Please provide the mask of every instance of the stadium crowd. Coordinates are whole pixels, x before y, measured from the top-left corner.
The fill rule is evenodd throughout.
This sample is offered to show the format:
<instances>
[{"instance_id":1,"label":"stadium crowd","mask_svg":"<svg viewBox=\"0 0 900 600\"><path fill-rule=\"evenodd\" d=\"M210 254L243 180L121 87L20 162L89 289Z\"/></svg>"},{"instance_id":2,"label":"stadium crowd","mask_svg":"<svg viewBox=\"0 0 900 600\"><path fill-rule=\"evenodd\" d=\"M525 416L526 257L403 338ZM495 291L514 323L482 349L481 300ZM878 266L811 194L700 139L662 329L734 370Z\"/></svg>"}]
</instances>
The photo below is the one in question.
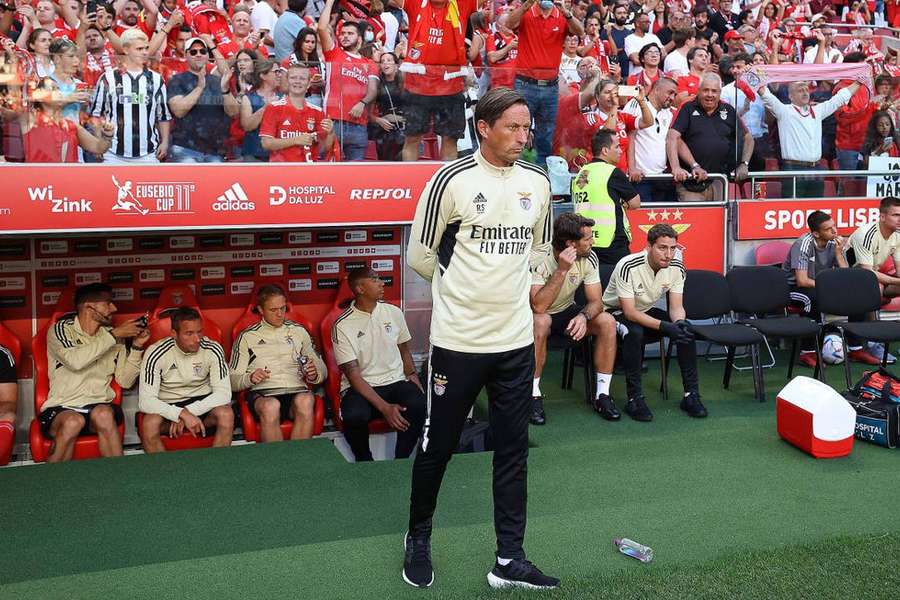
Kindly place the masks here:
<instances>
[{"instance_id":1,"label":"stadium crowd","mask_svg":"<svg viewBox=\"0 0 900 600\"><path fill-rule=\"evenodd\" d=\"M748 1L636 0L485 1L467 0L272 0L262 1L102 0L20 0L1 6L3 154L8 162L167 162L378 160L452 159L477 149L472 107L489 88L511 87L526 97L533 119L530 158L544 168L548 157L560 157L572 174L593 160L592 136L601 129L615 132L622 149L618 165L638 187L641 200L699 200L722 196L709 173L724 173L740 181L776 160L781 170L856 169L872 156L900 154L896 125L900 98L898 52L881 38L893 33L873 26L900 24L900 9L895 1L752 0ZM862 63L873 65L875 95L850 80L795 82L752 89L740 76L754 65ZM820 181L798 181L795 193L801 197L822 194ZM678 185L649 178L670 172Z\"/></svg>"}]
</instances>

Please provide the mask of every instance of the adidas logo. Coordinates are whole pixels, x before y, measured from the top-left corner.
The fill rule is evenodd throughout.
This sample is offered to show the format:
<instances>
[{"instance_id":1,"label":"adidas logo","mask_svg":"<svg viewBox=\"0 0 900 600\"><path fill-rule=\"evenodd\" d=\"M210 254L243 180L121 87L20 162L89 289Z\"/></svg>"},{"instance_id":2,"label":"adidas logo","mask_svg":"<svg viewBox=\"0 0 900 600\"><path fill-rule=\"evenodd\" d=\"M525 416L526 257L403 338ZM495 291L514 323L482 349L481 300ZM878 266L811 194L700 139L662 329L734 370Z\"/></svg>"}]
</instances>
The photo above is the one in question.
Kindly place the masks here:
<instances>
[{"instance_id":1,"label":"adidas logo","mask_svg":"<svg viewBox=\"0 0 900 600\"><path fill-rule=\"evenodd\" d=\"M290 119L285 119L282 124L282 126L290 126L291 124L291 123Z\"/></svg>"},{"instance_id":2,"label":"adidas logo","mask_svg":"<svg viewBox=\"0 0 900 600\"><path fill-rule=\"evenodd\" d=\"M357 335L357 338L363 337L365 334L365 332L361 331L359 331Z\"/></svg>"},{"instance_id":3,"label":"adidas logo","mask_svg":"<svg viewBox=\"0 0 900 600\"><path fill-rule=\"evenodd\" d=\"M473 203L483 203L487 201L483 194L479 192L475 198L473 199Z\"/></svg>"},{"instance_id":4,"label":"adidas logo","mask_svg":"<svg viewBox=\"0 0 900 600\"><path fill-rule=\"evenodd\" d=\"M175 370L177 370L177 365L173 363L169 368L168 371Z\"/></svg>"},{"instance_id":5,"label":"adidas logo","mask_svg":"<svg viewBox=\"0 0 900 600\"><path fill-rule=\"evenodd\" d=\"M239 183L235 183L223 193L212 206L213 210L218 212L227 211L251 211L255 210L255 203L250 201L245 191Z\"/></svg>"},{"instance_id":6,"label":"adidas logo","mask_svg":"<svg viewBox=\"0 0 900 600\"><path fill-rule=\"evenodd\" d=\"M267 342L263 339L260 339L258 343L258 345L265 345L266 343Z\"/></svg>"},{"instance_id":7,"label":"adidas logo","mask_svg":"<svg viewBox=\"0 0 900 600\"><path fill-rule=\"evenodd\" d=\"M700 116L699 112L696 110L694 110L691 115L692 116Z\"/></svg>"}]
</instances>

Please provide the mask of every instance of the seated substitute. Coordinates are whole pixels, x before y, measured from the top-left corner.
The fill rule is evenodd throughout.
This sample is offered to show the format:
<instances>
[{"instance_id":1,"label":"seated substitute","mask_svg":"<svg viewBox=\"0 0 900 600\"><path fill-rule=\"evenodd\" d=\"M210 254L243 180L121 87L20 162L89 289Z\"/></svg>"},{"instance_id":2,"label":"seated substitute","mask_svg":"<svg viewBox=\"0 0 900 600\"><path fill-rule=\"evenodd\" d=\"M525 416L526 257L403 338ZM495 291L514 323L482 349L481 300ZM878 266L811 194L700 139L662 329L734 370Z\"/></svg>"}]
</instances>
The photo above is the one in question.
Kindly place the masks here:
<instances>
[{"instance_id":1,"label":"seated substitute","mask_svg":"<svg viewBox=\"0 0 900 600\"><path fill-rule=\"evenodd\" d=\"M138 376L143 348L149 338L149 332L141 319L131 320L112 328L112 316L117 310L112 300L112 289L107 285L98 283L79 287L75 293L76 315L62 317L48 330L47 341L49 391L38 418L43 435L54 439L47 462L58 462L72 459L77 437L83 434L98 434L101 456L122 456L122 446L117 427L124 421L121 407L113 403L115 394L110 384L113 377L122 388L131 387ZM131 339L131 348L127 350L125 341Z\"/></svg>"},{"instance_id":2,"label":"seated substitute","mask_svg":"<svg viewBox=\"0 0 900 600\"><path fill-rule=\"evenodd\" d=\"M310 335L302 325L285 319L288 303L283 288L276 285L266 285L259 289L256 309L262 317L261 321L245 329L240 333L232 352L230 379L233 391L247 390L246 399L248 408L260 425L261 442L279 441L283 439L280 424L283 420L293 420L290 439L309 439L313 432L315 399L310 386L322 383L326 374L326 366L316 351Z\"/></svg>"},{"instance_id":3,"label":"seated substitute","mask_svg":"<svg viewBox=\"0 0 900 600\"><path fill-rule=\"evenodd\" d=\"M10 460L15 442L15 430L17 399L17 379L15 359L12 354L7 348L0 346L0 466L8 464Z\"/></svg>"},{"instance_id":4,"label":"seated substitute","mask_svg":"<svg viewBox=\"0 0 900 600\"><path fill-rule=\"evenodd\" d=\"M140 433L144 449L148 453L165 452L161 439L163 434L178 438L186 428L195 437L206 437L206 427L215 428L213 446L222 447L231 445L235 416L231 407L231 390L228 367L222 347L218 343L203 336L203 322L199 313L191 307L181 307L171 312L172 336L158 341L147 350L141 368L138 408L144 415Z\"/></svg>"},{"instance_id":5,"label":"seated substitute","mask_svg":"<svg viewBox=\"0 0 900 600\"><path fill-rule=\"evenodd\" d=\"M791 289L790 295L791 303L800 307L804 315L820 323L821 317L816 298L815 278L817 273L837 267L844 268L848 266L843 251L846 242L837 232L832 216L818 209L808 215L807 222L810 231L797 239L792 246L781 268L788 273L788 278ZM799 359L800 363L811 368L815 368L816 358L813 339L803 339Z\"/></svg>"},{"instance_id":6,"label":"seated substitute","mask_svg":"<svg viewBox=\"0 0 900 600\"><path fill-rule=\"evenodd\" d=\"M679 408L692 417L707 417L707 410L700 401L695 342L688 329L689 325L683 305L683 288L685 280L685 269L682 262L676 258L677 234L669 224L656 224L648 231L646 250L625 257L616 265L610 282L603 294L603 304L627 330L622 343L622 357L625 370L628 401L625 412L637 421L650 421L654 417L647 406L641 385L641 363L643 346L646 338L665 335L675 343L685 392ZM668 294L668 314L653 305Z\"/></svg>"},{"instance_id":7,"label":"seated substitute","mask_svg":"<svg viewBox=\"0 0 900 600\"><path fill-rule=\"evenodd\" d=\"M598 262L592 248L594 221L574 213L563 213L555 219L551 254L533 268L530 295L531 306L534 313L535 371L533 386L533 407L530 422L535 425L545 425L546 418L539 384L547 353L547 341L551 334L565 335L577 342L588 334L596 336L593 359L597 383L594 403L606 409L600 413L611 418L620 418L609 396L609 386L612 376L616 345L616 323L614 318L603 309L602 288L598 272ZM575 292L583 282L586 303L583 307L575 301Z\"/></svg>"},{"instance_id":8,"label":"seated substitute","mask_svg":"<svg viewBox=\"0 0 900 600\"><path fill-rule=\"evenodd\" d=\"M425 419L425 395L407 344L411 338L402 311L394 305L383 302L384 284L376 272L368 268L357 268L348 273L348 282L355 299L348 308L335 322L332 333L336 361L342 370L341 393L341 415L344 425L344 434L357 462L373 460L368 441L368 423L380 414L398 432L394 455L398 458L407 458L413 451L421 434Z\"/></svg>"}]
</instances>

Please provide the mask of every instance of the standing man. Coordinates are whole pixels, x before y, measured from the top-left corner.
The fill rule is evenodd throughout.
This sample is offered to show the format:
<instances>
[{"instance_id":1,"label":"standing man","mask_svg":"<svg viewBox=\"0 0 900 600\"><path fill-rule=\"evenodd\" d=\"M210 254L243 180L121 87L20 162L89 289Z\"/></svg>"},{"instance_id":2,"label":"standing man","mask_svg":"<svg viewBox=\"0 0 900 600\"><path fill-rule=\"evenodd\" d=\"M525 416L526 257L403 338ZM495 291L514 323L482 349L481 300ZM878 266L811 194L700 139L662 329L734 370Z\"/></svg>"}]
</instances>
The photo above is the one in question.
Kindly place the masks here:
<instances>
[{"instance_id":1,"label":"standing man","mask_svg":"<svg viewBox=\"0 0 900 600\"><path fill-rule=\"evenodd\" d=\"M466 124L464 91L468 60L466 54L466 24L476 8L475 0L410 0L402 4L409 21L408 55L400 67L405 73L404 85L407 92L403 108L406 124L406 136L402 154L404 162L419 160L419 148L423 135L430 131L441 137L441 160L454 160L457 156L457 140L464 137Z\"/></svg>"},{"instance_id":2,"label":"standing man","mask_svg":"<svg viewBox=\"0 0 900 600\"><path fill-rule=\"evenodd\" d=\"M339 21L338 41L337 45L331 31L330 19L334 0L327 0L318 22L317 32L327 66L327 78L325 105L326 116L334 122L334 132L339 142L343 161L360 161L364 159L368 144L367 121L367 108L378 96L378 66L371 60L358 54L362 41L359 23L351 21Z\"/></svg>"},{"instance_id":3,"label":"standing man","mask_svg":"<svg viewBox=\"0 0 900 600\"><path fill-rule=\"evenodd\" d=\"M709 173L729 174L734 169L737 182L746 179L749 161L753 151L753 138L741 121L732 106L720 101L721 89L721 79L715 73L705 73L700 80L697 98L682 105L667 135L666 151L680 201L709 201L723 198L725 190L718 179L713 186L713 181L708 178ZM682 168L682 164L689 165L690 172Z\"/></svg>"},{"instance_id":4,"label":"standing man","mask_svg":"<svg viewBox=\"0 0 900 600\"><path fill-rule=\"evenodd\" d=\"M541 0L538 7L535 0L527 0L508 14L507 27L518 32L519 40L515 88L524 98L534 122L534 145L537 153L536 162L542 168L546 168L546 159L551 153L553 128L556 121L559 96L558 87L558 74L565 37L568 32L580 37L584 35L584 28L571 12L550 0Z\"/></svg>"},{"instance_id":5,"label":"standing man","mask_svg":"<svg viewBox=\"0 0 900 600\"><path fill-rule=\"evenodd\" d=\"M294 50L294 42L298 33L306 24L302 16L307 6L307 0L288 0L286 10L278 17L271 34L275 52L275 58L279 63L289 56Z\"/></svg>"},{"instance_id":6,"label":"standing man","mask_svg":"<svg viewBox=\"0 0 900 600\"><path fill-rule=\"evenodd\" d=\"M818 163L822 154L822 122L849 102L861 85L858 81L836 93L832 98L813 107L810 103L809 83L804 81L788 83L788 93L791 105L784 104L768 90L768 86L763 86L760 90L761 99L767 109L777 120L782 159L781 166L783 171L805 171L822 169ZM821 198L824 191L824 182L822 178L798 178L787 180L786 197Z\"/></svg>"},{"instance_id":7,"label":"standing man","mask_svg":"<svg viewBox=\"0 0 900 600\"><path fill-rule=\"evenodd\" d=\"M662 77L653 83L648 96L648 108L655 124L649 127L637 129L631 132L631 141L627 149L627 160L629 180L633 183L642 201L647 202L675 202L675 195L671 180L664 179L643 180L645 176L663 174L667 169L665 147L668 130L674 118L674 112L671 108L676 96L677 84L673 79ZM636 117L642 114L642 107L633 99L623 110Z\"/></svg>"},{"instance_id":8,"label":"standing man","mask_svg":"<svg viewBox=\"0 0 900 600\"><path fill-rule=\"evenodd\" d=\"M634 32L625 38L624 43L624 50L631 64L630 76L640 72L642 68L639 57L640 50L645 46L651 44L655 44L662 49L663 44L656 35L650 32L650 18L648 14L641 12L636 18L634 24ZM663 60L665 57L665 51L661 50Z\"/></svg>"},{"instance_id":9,"label":"standing man","mask_svg":"<svg viewBox=\"0 0 900 600\"><path fill-rule=\"evenodd\" d=\"M574 211L583 217L592 220L593 250L600 264L614 265L623 257L630 254L631 229L625 210L640 208L640 197L624 172L616 166L619 161L622 150L614 132L602 128L592 137L592 151L594 161L582 168L572 182L572 198Z\"/></svg>"},{"instance_id":10,"label":"standing man","mask_svg":"<svg viewBox=\"0 0 900 600\"><path fill-rule=\"evenodd\" d=\"M104 162L115 164L132 163L157 163L168 155L171 116L167 103L167 90L160 74L147 68L149 56L149 42L146 34L138 29L127 29L120 38L123 49L122 68L114 71L105 71L98 81L90 112L93 117L107 120L117 124L110 148L104 155Z\"/></svg>"},{"instance_id":11,"label":"standing man","mask_svg":"<svg viewBox=\"0 0 900 600\"><path fill-rule=\"evenodd\" d=\"M457 445L465 420L481 390L486 387L495 449L493 459L493 492L497 556L487 580L492 587L558 588L560 580L545 575L525 558L523 544L526 522L528 431L534 366L533 321L529 298L531 280L530 267L546 256L551 235L549 179L541 168L519 160L528 138L531 120L526 101L518 92L499 87L482 96L475 109L475 122L482 145L473 155L445 165L431 178L418 203L407 254L409 265L432 284L433 306L426 421L422 441L413 466L409 528L405 541L404 580L411 585L428 588L434 580L431 559L432 518L445 469Z\"/></svg>"},{"instance_id":12,"label":"standing man","mask_svg":"<svg viewBox=\"0 0 900 600\"><path fill-rule=\"evenodd\" d=\"M630 71L630 61L625 51L624 47L625 39L633 32L632 28L627 27L629 11L627 4L618 2L612 11L612 22L610 27L601 33L601 39L610 40L618 50L615 59L619 66L621 71L621 77L626 80Z\"/></svg>"},{"instance_id":13,"label":"standing man","mask_svg":"<svg viewBox=\"0 0 900 600\"><path fill-rule=\"evenodd\" d=\"M307 102L306 95L310 80L310 70L301 64L291 64L287 70L288 94L282 98L274 100L265 107L259 129L259 135L262 148L269 153L269 162L314 162L318 160L320 147L327 148L332 141L333 121L325 117L321 109Z\"/></svg>"}]
</instances>

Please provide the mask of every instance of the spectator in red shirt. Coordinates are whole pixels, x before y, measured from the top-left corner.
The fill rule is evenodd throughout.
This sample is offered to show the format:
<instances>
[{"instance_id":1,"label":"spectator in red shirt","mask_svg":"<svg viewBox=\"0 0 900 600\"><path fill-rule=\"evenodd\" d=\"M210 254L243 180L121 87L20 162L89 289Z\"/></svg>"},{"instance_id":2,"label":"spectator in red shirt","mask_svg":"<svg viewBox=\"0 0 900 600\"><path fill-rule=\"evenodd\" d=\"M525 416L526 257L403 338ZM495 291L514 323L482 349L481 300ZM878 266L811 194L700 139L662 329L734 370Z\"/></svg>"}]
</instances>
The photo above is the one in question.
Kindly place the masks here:
<instances>
[{"instance_id":1,"label":"spectator in red shirt","mask_svg":"<svg viewBox=\"0 0 900 600\"><path fill-rule=\"evenodd\" d=\"M156 27L158 12L158 8L157 3L152 0L143 0L139 3L138 0L124 0L118 9L118 18L113 28L117 36L121 36L124 31L134 28L140 29L150 38L155 31ZM143 5L143 15L142 12L142 3Z\"/></svg>"},{"instance_id":2,"label":"spectator in red shirt","mask_svg":"<svg viewBox=\"0 0 900 600\"><path fill-rule=\"evenodd\" d=\"M526 0L509 14L507 26L518 33L519 42L515 88L525 99L534 123L534 144L536 152L536 163L546 169L546 159L552 149L553 128L557 119L558 95L558 74L566 32L584 36L584 30L580 21L559 2L555 4L550 0L543 0L535 7L536 0Z\"/></svg>"},{"instance_id":3,"label":"spectator in red shirt","mask_svg":"<svg viewBox=\"0 0 900 600\"><path fill-rule=\"evenodd\" d=\"M344 20L339 26L337 45L331 30L330 23L334 0L327 0L319 18L317 32L327 66L327 77L325 107L325 115L334 122L334 133L340 145L343 160L359 161L364 159L368 143L367 126L368 120L367 107L375 101L378 91L378 67L373 61L358 54L362 41L359 23Z\"/></svg>"},{"instance_id":4,"label":"spectator in red shirt","mask_svg":"<svg viewBox=\"0 0 900 600\"><path fill-rule=\"evenodd\" d=\"M661 56L661 50L656 44L652 43L643 47L638 53L642 69L639 73L629 76L626 83L631 86L639 86L643 89L645 94L649 91L654 82L662 76L662 72L660 68Z\"/></svg>"},{"instance_id":5,"label":"spectator in red shirt","mask_svg":"<svg viewBox=\"0 0 900 600\"><path fill-rule=\"evenodd\" d=\"M862 146L867 126L873 113L877 110L877 104L870 101L868 89L861 87L853 96L848 104L840 109L835 114L837 125L835 143L839 168L843 170L855 170L858 162L858 156ZM844 58L844 63L857 63L865 61L865 55L860 52L849 53ZM849 86L852 82L845 80L838 83L831 92L835 94L845 87Z\"/></svg>"},{"instance_id":6,"label":"spectator in red shirt","mask_svg":"<svg viewBox=\"0 0 900 600\"><path fill-rule=\"evenodd\" d=\"M676 99L676 105L680 106L683 102L694 100L698 91L701 76L709 67L709 52L704 48L695 46L688 53L689 74L678 78L678 95Z\"/></svg>"},{"instance_id":7,"label":"spectator in red shirt","mask_svg":"<svg viewBox=\"0 0 900 600\"><path fill-rule=\"evenodd\" d=\"M269 158L270 162L313 162L317 160L320 140L326 148L330 145L333 128L333 121L325 116L322 110L306 102L306 95L310 80L310 70L300 65L291 65L288 70L288 94L283 98L274 101L266 107L258 130L262 148L270 153Z\"/></svg>"},{"instance_id":8,"label":"spectator in red shirt","mask_svg":"<svg viewBox=\"0 0 900 600\"><path fill-rule=\"evenodd\" d=\"M491 88L502 87L514 88L514 83L516 64L516 60L518 53L518 38L515 33L507 27L508 15L504 14L497 19L495 32L488 37L487 50L488 61L491 66L490 72L491 76Z\"/></svg>"},{"instance_id":9,"label":"spectator in red shirt","mask_svg":"<svg viewBox=\"0 0 900 600\"><path fill-rule=\"evenodd\" d=\"M476 8L475 0L407 0L402 7L409 19L407 59L400 68L406 73L404 85L407 91L406 106L406 139L403 151L403 160L418 160L420 143L424 134L431 130L441 137L441 158L446 161L457 157L457 140L464 137L466 121L464 92L467 60L465 39L466 25Z\"/></svg>"}]
</instances>

